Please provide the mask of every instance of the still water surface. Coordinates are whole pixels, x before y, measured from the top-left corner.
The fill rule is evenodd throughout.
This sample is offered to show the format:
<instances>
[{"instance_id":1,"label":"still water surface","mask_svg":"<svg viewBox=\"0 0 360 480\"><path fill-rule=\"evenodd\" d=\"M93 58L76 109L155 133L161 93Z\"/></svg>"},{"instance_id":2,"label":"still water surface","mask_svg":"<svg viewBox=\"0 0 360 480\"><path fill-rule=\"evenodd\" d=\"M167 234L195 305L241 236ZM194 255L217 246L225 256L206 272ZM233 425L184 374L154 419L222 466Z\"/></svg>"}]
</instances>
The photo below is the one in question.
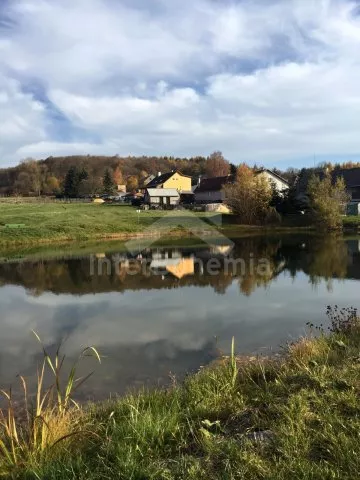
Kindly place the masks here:
<instances>
[{"instance_id":1,"label":"still water surface","mask_svg":"<svg viewBox=\"0 0 360 480\"><path fill-rule=\"evenodd\" d=\"M289 235L285 236L266 236L236 239L233 251L226 246L159 246L147 249L141 256L131 256L122 249L85 255L43 259L11 260L0 262L0 386L16 385L16 375L20 373L31 378L41 358L39 346L30 332L35 329L52 351L61 340L66 339L64 349L69 359L74 359L82 346L95 345L104 358L100 367L90 358L83 372L95 368L95 373L82 390L83 398L97 399L106 398L111 394L123 394L127 389L168 383L170 372L179 378L216 358L219 351L228 352L232 336L236 337L237 350L242 353L266 353L306 333L306 321L326 325L325 307L330 304L359 306L360 268L360 239L339 239ZM212 276L207 270L207 262L214 259L218 262L219 269ZM224 267L225 259L242 259L234 269ZM98 271L99 264L108 261L111 266L109 273L104 267L101 275ZM267 267L259 271L255 266L264 259Z\"/></svg>"}]
</instances>

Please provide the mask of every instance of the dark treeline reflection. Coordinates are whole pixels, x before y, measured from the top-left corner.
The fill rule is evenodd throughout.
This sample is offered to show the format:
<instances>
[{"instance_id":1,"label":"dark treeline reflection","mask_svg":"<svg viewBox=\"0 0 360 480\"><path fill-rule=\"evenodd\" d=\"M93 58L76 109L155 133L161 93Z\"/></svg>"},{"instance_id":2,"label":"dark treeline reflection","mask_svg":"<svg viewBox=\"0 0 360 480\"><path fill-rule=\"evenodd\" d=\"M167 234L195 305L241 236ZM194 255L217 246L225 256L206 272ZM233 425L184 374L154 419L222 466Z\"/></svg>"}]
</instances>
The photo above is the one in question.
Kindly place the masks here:
<instances>
[{"instance_id":1,"label":"dark treeline reflection","mask_svg":"<svg viewBox=\"0 0 360 480\"><path fill-rule=\"evenodd\" d=\"M341 237L319 237L306 235L298 236L289 235L281 237L252 237L235 240L235 246L231 252L226 246L196 248L158 247L149 249L134 258L125 252L108 254L102 253L87 257L0 263L0 286L9 284L23 286L31 294L36 296L48 291L57 294L71 294L82 295L91 293L118 292L158 289L173 289L187 286L212 287L217 294L224 294L230 285L236 282L243 294L249 296L259 287L267 287L281 272L288 271L293 278L301 271L308 276L311 283L316 286L322 280L326 281L330 290L332 279L360 278L360 240L348 240ZM209 272L209 265L213 268Z\"/></svg>"}]
</instances>

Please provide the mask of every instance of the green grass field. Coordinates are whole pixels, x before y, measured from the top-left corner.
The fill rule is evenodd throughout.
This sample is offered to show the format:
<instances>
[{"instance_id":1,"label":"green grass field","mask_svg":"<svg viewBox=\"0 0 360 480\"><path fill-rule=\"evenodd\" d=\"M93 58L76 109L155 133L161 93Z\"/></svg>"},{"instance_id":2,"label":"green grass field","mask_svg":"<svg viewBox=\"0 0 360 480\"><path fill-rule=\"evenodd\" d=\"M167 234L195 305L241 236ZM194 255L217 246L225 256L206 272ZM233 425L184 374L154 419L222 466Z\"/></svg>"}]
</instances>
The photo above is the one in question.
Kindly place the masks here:
<instances>
[{"instance_id":1,"label":"green grass field","mask_svg":"<svg viewBox=\"0 0 360 480\"><path fill-rule=\"evenodd\" d=\"M123 398L69 412L56 407L50 411L42 407L41 418L32 412L27 424L15 428L16 418L0 420L0 472L4 478L23 480L92 480L105 479L143 480L147 479L172 480L182 479L197 480L264 480L359 479L360 463L360 364L359 360L360 334L359 319L350 312L340 315L341 323L335 318L335 328L330 335L323 334L317 338L305 338L287 348L282 357L241 359L233 355L219 363L187 378L184 383L167 389L129 395Z\"/></svg>"},{"instance_id":2,"label":"green grass field","mask_svg":"<svg viewBox=\"0 0 360 480\"><path fill-rule=\"evenodd\" d=\"M169 215L178 219L182 214L177 211L162 211L154 210L137 212L135 207L120 205L100 205L85 203L36 202L24 202L18 203L5 201L0 203L0 245L2 250L13 247L66 242L71 241L79 242L112 239L124 239L137 233L142 233L155 222L165 216ZM249 233L261 230L262 226L243 226L235 224L225 215L221 220L227 220L220 229L227 229L230 234ZM218 214L197 212L194 216L205 221L204 228L209 228L209 220ZM182 223L192 222L192 214L188 219L181 218ZM178 231L178 235L184 235L184 231ZM216 229L212 231L216 233Z\"/></svg>"},{"instance_id":3,"label":"green grass field","mask_svg":"<svg viewBox=\"0 0 360 480\"><path fill-rule=\"evenodd\" d=\"M113 238L124 236L142 231L166 214L166 212L156 211L143 211L138 215L135 207L123 206L100 205L81 203L51 203L22 203L18 204L0 203L0 245L8 245L18 243L41 243L58 242L72 240L80 241Z\"/></svg>"},{"instance_id":4,"label":"green grass field","mask_svg":"<svg viewBox=\"0 0 360 480\"><path fill-rule=\"evenodd\" d=\"M137 212L135 207L120 205L99 205L88 203L68 203L45 201L16 201L0 200L0 245L2 249L13 246L46 244L73 241L77 242L118 239L125 239L136 233L141 233L148 227L161 218L170 214L176 217L180 215L177 211L170 212L153 210ZM304 230L311 230L307 220L300 217L284 218L282 225L254 226L237 225L235 216L229 215L222 216L223 225L219 229L225 231L229 235L236 235L249 233L267 229L272 231L287 232L294 232ZM343 220L345 225L360 224L360 217L347 217ZM200 212L194 215L208 223L209 218L217 214Z\"/></svg>"}]
</instances>

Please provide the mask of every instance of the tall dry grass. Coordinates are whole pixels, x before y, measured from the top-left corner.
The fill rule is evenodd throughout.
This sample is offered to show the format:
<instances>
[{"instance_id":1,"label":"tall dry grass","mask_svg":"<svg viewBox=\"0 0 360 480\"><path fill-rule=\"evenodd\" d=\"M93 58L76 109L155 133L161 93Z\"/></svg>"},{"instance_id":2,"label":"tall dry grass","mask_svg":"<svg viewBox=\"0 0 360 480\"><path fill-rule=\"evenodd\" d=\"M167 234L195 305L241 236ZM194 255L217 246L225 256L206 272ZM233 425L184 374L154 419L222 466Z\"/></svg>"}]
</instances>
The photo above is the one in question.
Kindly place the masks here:
<instances>
[{"instance_id":1,"label":"tall dry grass","mask_svg":"<svg viewBox=\"0 0 360 480\"><path fill-rule=\"evenodd\" d=\"M84 423L81 408L72 396L77 390L93 373L90 373L84 377L76 378L76 373L79 363L88 355L94 356L99 362L101 361L98 351L93 347L88 347L82 350L77 360L72 366L69 373L65 375L64 370L65 355L61 355L61 344L58 348L54 356L50 356L37 333L33 332L43 351L43 361L37 372L36 393L34 401L29 394L27 382L23 376L19 376L23 397L23 401L21 406L15 401L12 388L8 391L0 390L0 394L5 401L5 406L0 409L0 475L24 464L35 464L42 460L44 456L50 457L56 447L66 447L73 441L74 437L88 433ZM45 385L45 375L49 372L52 380L49 386ZM61 380L65 376L65 381Z\"/></svg>"}]
</instances>

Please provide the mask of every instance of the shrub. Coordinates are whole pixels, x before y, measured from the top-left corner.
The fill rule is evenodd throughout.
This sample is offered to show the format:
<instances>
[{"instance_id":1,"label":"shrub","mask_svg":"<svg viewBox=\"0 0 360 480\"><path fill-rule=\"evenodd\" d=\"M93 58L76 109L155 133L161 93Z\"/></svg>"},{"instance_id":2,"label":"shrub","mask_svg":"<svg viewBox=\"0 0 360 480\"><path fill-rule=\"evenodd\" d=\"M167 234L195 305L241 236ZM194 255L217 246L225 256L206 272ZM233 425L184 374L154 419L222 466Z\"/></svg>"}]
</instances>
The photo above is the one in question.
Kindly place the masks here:
<instances>
[{"instance_id":1,"label":"shrub","mask_svg":"<svg viewBox=\"0 0 360 480\"><path fill-rule=\"evenodd\" d=\"M346 190L344 179L339 179L333 184L330 173L326 173L323 179L317 176L314 176L310 179L308 187L308 193L310 201L310 206L315 223L323 230L340 230L342 227L342 216L345 212L345 207L348 201L348 197Z\"/></svg>"}]
</instances>

